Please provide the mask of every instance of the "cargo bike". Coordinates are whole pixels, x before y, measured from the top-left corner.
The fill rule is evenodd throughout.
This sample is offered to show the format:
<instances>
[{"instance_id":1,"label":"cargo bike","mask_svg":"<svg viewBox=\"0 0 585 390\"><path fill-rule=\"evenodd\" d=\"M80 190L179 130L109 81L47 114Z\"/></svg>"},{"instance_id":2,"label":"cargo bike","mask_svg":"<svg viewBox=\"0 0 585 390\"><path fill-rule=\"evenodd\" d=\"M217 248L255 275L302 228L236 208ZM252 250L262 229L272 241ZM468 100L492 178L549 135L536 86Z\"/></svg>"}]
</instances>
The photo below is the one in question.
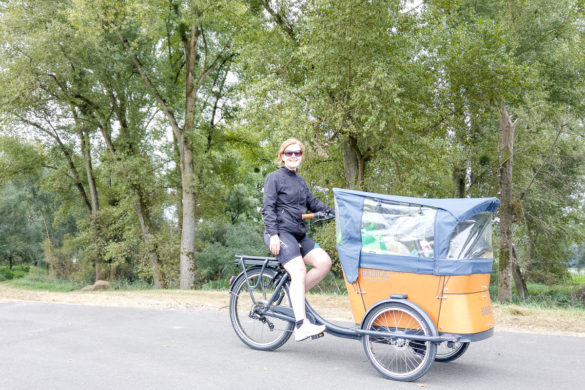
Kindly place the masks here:
<instances>
[{"instance_id":1,"label":"cargo bike","mask_svg":"<svg viewBox=\"0 0 585 390\"><path fill-rule=\"evenodd\" d=\"M489 291L489 283L493 260L491 220L500 202L495 198L431 199L394 196L335 188L335 197L337 250L342 267L355 325L350 327L340 326L324 319L307 303L307 316L313 323L326 325L326 334L361 341L368 360L384 377L401 381L414 381L426 373L434 361L446 362L458 359L472 343L493 336L494 322ZM237 255L236 262L243 271L230 280L230 319L237 336L252 349L274 350L285 344L293 332L295 319L289 297L289 276L275 258Z\"/></svg>"}]
</instances>

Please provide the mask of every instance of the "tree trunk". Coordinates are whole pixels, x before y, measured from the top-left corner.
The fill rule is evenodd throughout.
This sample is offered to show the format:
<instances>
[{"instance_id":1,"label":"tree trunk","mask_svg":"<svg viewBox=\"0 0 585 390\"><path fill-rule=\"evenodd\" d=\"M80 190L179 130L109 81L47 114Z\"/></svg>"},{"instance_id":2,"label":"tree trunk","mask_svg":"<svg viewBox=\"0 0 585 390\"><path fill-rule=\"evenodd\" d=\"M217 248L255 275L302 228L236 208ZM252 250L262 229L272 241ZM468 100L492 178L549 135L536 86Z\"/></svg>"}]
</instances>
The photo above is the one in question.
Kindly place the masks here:
<instances>
[{"instance_id":1,"label":"tree trunk","mask_svg":"<svg viewBox=\"0 0 585 390\"><path fill-rule=\"evenodd\" d=\"M452 176L455 188L454 197L457 198L465 198L466 192L466 169L461 168L459 167L455 167L452 172Z\"/></svg>"},{"instance_id":2,"label":"tree trunk","mask_svg":"<svg viewBox=\"0 0 585 390\"><path fill-rule=\"evenodd\" d=\"M95 180L91 158L91 149L89 135L85 129L80 128L79 133L81 144L82 153L88 186L89 196L91 208L90 223L92 233L96 247L96 253L94 261L95 264L96 280L103 279L103 273L101 269L100 259L101 245L101 239L99 231L99 220L98 222L99 205L97 188Z\"/></svg>"},{"instance_id":3,"label":"tree trunk","mask_svg":"<svg viewBox=\"0 0 585 390\"><path fill-rule=\"evenodd\" d=\"M504 105L500 110L501 139L499 184L501 197L500 214L500 240L499 263L498 298L499 302L509 302L512 298L512 291L510 278L511 274L513 255L512 230L513 218L512 202L513 180L513 160L514 134L518 119L512 122Z\"/></svg>"},{"instance_id":4,"label":"tree trunk","mask_svg":"<svg viewBox=\"0 0 585 390\"><path fill-rule=\"evenodd\" d=\"M351 146L348 140L343 141L344 155L343 161L345 177L346 188L357 188L358 179L358 160L355 153L351 147Z\"/></svg>"},{"instance_id":5,"label":"tree trunk","mask_svg":"<svg viewBox=\"0 0 585 390\"><path fill-rule=\"evenodd\" d=\"M180 266L180 289L188 289L193 287L194 280L195 252L195 237L196 221L195 212L197 203L195 190L194 148L189 138L195 128L195 105L200 83L213 68L207 68L201 75L196 85L193 72L197 57L197 49L201 31L194 23L188 36L182 34L186 62L185 67L185 89L186 93L185 102L185 122L182 132L176 131L176 138L178 142L181 160L182 198L182 220ZM217 56L216 63L221 58Z\"/></svg>"},{"instance_id":6,"label":"tree trunk","mask_svg":"<svg viewBox=\"0 0 585 390\"><path fill-rule=\"evenodd\" d=\"M350 135L347 140L343 140L344 154L344 169L346 181L346 187L354 189L363 189L364 185L364 180L365 168L367 157L361 152L357 143L357 140L354 136Z\"/></svg>"},{"instance_id":7,"label":"tree trunk","mask_svg":"<svg viewBox=\"0 0 585 390\"><path fill-rule=\"evenodd\" d=\"M182 194L182 185L179 179L177 182L172 184L173 188L176 192L177 210L178 223L177 223L179 234L182 234L183 219ZM175 132L173 132L173 146L175 167L174 168L174 172L177 178L181 178L181 153L179 148L179 144Z\"/></svg>"},{"instance_id":8,"label":"tree trunk","mask_svg":"<svg viewBox=\"0 0 585 390\"><path fill-rule=\"evenodd\" d=\"M90 202L93 215L99 211L98 194L95 179L93 172L93 168L91 158L91 152L89 139L89 135L83 128L80 132L81 145L82 149L84 165L86 171L86 175L90 197Z\"/></svg>"},{"instance_id":9,"label":"tree trunk","mask_svg":"<svg viewBox=\"0 0 585 390\"><path fill-rule=\"evenodd\" d=\"M68 163L69 169L79 193L83 204L84 204L87 213L91 218L91 205L88 197L82 182L81 177L77 170L70 152L67 148L62 142L60 138L55 136L58 143L59 147L66 159Z\"/></svg>"},{"instance_id":10,"label":"tree trunk","mask_svg":"<svg viewBox=\"0 0 585 390\"><path fill-rule=\"evenodd\" d=\"M193 152L192 148L188 146L187 141L184 137L181 137L181 142L179 146L181 150L181 156L182 198L182 227L181 242L180 265L180 289L188 289L192 287L194 282L194 268L195 236L195 219L196 197L194 190L194 173Z\"/></svg>"},{"instance_id":11,"label":"tree trunk","mask_svg":"<svg viewBox=\"0 0 585 390\"><path fill-rule=\"evenodd\" d=\"M148 212L144 204L144 198L142 194L137 194L138 198L135 205L141 228L142 238L145 248L145 252L153 273L153 286L156 290L162 288L162 280L160 272L158 255L157 254L152 229L152 223Z\"/></svg>"},{"instance_id":12,"label":"tree trunk","mask_svg":"<svg viewBox=\"0 0 585 390\"><path fill-rule=\"evenodd\" d=\"M526 299L527 295L527 287L526 282L522 274L521 270L516 253L515 247L513 245L512 250L513 257L512 258L512 274L518 295L522 299Z\"/></svg>"}]
</instances>

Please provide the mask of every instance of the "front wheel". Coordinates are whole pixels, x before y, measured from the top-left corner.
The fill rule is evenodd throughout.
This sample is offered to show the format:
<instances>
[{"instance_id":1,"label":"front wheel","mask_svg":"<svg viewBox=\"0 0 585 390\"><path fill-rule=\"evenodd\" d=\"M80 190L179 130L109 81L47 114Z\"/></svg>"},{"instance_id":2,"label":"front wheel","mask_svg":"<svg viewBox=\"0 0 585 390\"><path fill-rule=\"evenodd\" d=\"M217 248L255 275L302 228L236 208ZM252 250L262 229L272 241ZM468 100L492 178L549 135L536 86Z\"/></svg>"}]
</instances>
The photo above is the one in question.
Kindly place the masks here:
<instances>
[{"instance_id":1,"label":"front wheel","mask_svg":"<svg viewBox=\"0 0 585 390\"><path fill-rule=\"evenodd\" d=\"M436 343L411 340L404 338L400 338L400 335L410 335L433 336L432 325L427 322L423 316L409 306L398 302L389 302L380 305L367 316L362 329L389 332L396 336L363 336L363 344L366 355L373 366L384 376L391 379L401 381L413 381L421 377L427 372L434 360L436 352Z\"/></svg>"},{"instance_id":2,"label":"front wheel","mask_svg":"<svg viewBox=\"0 0 585 390\"><path fill-rule=\"evenodd\" d=\"M255 299L252 300L248 287L248 283L243 275L236 280L231 291L229 307L230 318L233 328L240 339L251 348L261 350L275 350L287 342L293 331L294 323L273 317L260 315L258 310L262 310L274 293L277 272L268 268L261 274L261 268L247 270L249 285L254 286L258 283L257 287L252 293ZM282 289L276 304L292 308L287 283Z\"/></svg>"},{"instance_id":3,"label":"front wheel","mask_svg":"<svg viewBox=\"0 0 585 390\"><path fill-rule=\"evenodd\" d=\"M455 360L460 357L465 353L469 346L470 342L449 342L445 341L440 343L437 349L437 353L434 361L441 362L450 362Z\"/></svg>"}]
</instances>

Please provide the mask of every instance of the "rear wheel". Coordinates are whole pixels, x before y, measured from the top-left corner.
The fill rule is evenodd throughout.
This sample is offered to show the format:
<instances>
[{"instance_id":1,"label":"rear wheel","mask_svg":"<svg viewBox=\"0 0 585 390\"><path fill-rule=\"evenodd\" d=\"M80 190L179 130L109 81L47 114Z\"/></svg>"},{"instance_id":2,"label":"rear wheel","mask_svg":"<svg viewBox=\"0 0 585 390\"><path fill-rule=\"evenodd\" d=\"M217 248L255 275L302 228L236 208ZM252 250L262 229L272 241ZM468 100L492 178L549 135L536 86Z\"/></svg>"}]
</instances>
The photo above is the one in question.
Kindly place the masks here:
<instances>
[{"instance_id":1,"label":"rear wheel","mask_svg":"<svg viewBox=\"0 0 585 390\"><path fill-rule=\"evenodd\" d=\"M433 336L432 325L427 322L424 317L411 307L398 302L390 302L382 304L371 312L364 321L363 329L369 330L391 332L394 336L363 336L363 344L366 355L372 364L380 373L388 378L401 381L413 381L421 377L427 372L434 360L436 352L436 343L411 340L399 337L403 335Z\"/></svg>"},{"instance_id":2,"label":"rear wheel","mask_svg":"<svg viewBox=\"0 0 585 390\"><path fill-rule=\"evenodd\" d=\"M440 362L449 362L455 360L464 354L468 348L470 343L468 342L449 342L445 341L440 343L437 348L437 352L436 354L435 361Z\"/></svg>"},{"instance_id":3,"label":"rear wheel","mask_svg":"<svg viewBox=\"0 0 585 390\"><path fill-rule=\"evenodd\" d=\"M275 287L274 282L277 272L271 269L267 269L260 275L261 269L250 269L247 274L250 286L255 286L260 281L257 287L253 292L254 302L251 298L246 279L243 275L236 280L230 296L229 312L232 325L239 338L246 344L252 348L260 350L274 350L283 345L290 338L295 323L272 317L260 315L259 311L263 309L272 295ZM287 284L281 289L281 295L276 304L292 308Z\"/></svg>"}]
</instances>

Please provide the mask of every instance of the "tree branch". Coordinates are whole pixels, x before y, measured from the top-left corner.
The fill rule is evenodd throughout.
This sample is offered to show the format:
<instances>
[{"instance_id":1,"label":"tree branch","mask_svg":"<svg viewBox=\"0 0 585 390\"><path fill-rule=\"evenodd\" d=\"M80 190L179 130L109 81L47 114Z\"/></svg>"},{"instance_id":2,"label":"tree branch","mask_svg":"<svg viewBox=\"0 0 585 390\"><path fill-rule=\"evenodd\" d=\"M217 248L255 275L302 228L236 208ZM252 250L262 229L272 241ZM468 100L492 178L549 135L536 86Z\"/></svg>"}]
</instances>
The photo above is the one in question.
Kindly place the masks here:
<instances>
[{"instance_id":1,"label":"tree branch","mask_svg":"<svg viewBox=\"0 0 585 390\"><path fill-rule=\"evenodd\" d=\"M215 68L220 62L222 60L223 56L227 50L231 47L232 43L231 39L224 47L220 53L217 56L214 61L208 68L203 71L199 78L196 86L195 91L196 92L199 90L205 79ZM232 57L228 56L228 59Z\"/></svg>"},{"instance_id":2,"label":"tree branch","mask_svg":"<svg viewBox=\"0 0 585 390\"><path fill-rule=\"evenodd\" d=\"M166 101L145 72L142 64L135 54L132 51L129 43L116 26L111 22L109 22L110 28L115 31L115 32L128 54L130 55L135 68L136 68L145 84L159 103L165 115L166 115L177 138L182 138L182 131L174 115L171 111Z\"/></svg>"},{"instance_id":3,"label":"tree branch","mask_svg":"<svg viewBox=\"0 0 585 390\"><path fill-rule=\"evenodd\" d=\"M530 188L534 182L536 178L541 171L548 162L551 157L555 147L566 124L561 124L553 142L553 143L550 147L548 152L545 158L542 163L533 176L531 180L526 187L520 194L518 200L521 201L523 200L527 192Z\"/></svg>"},{"instance_id":4,"label":"tree branch","mask_svg":"<svg viewBox=\"0 0 585 390\"><path fill-rule=\"evenodd\" d=\"M279 12L275 11L270 5L270 0L262 0L262 4L265 10L273 17L275 21L293 41L298 47L298 43L299 44L294 30L293 28L283 15Z\"/></svg>"}]
</instances>

